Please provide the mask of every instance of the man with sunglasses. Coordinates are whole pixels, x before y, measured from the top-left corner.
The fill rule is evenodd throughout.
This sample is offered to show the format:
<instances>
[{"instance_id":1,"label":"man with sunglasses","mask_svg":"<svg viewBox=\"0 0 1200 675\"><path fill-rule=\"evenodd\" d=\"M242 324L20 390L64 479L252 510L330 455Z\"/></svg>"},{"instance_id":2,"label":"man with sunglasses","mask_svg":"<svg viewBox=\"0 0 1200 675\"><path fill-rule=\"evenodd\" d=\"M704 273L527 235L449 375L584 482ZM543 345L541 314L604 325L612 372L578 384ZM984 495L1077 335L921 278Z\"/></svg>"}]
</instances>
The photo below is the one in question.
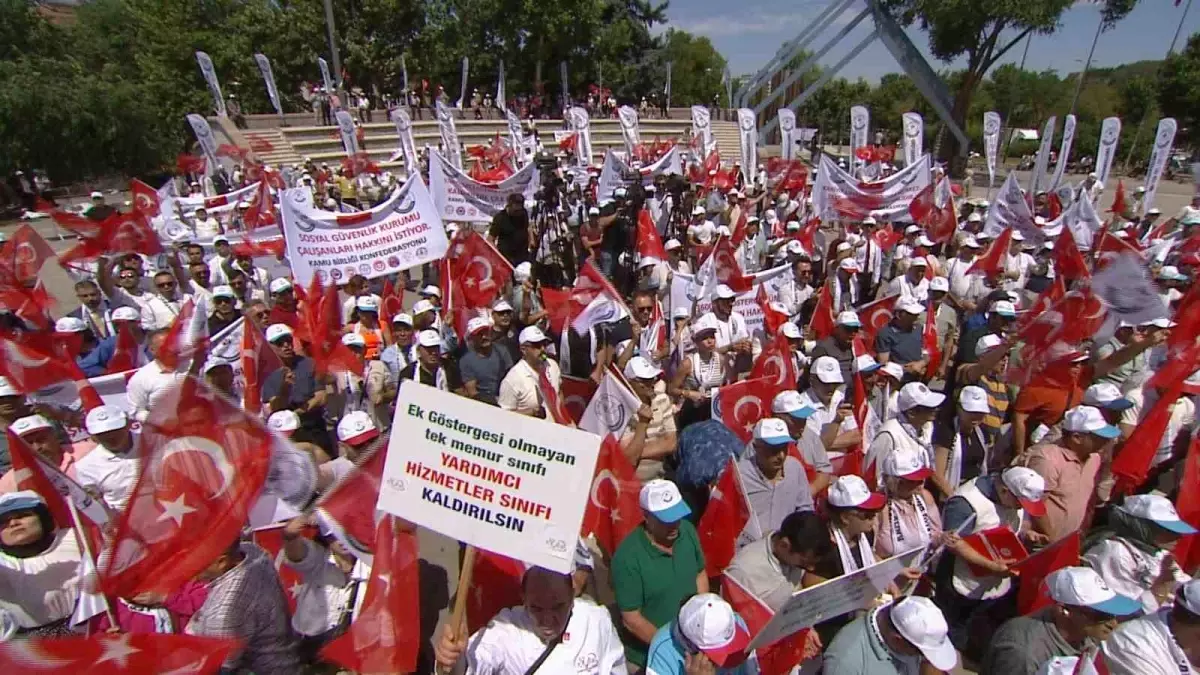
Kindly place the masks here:
<instances>
[{"instance_id":1,"label":"man with sunglasses","mask_svg":"<svg viewBox=\"0 0 1200 675\"><path fill-rule=\"evenodd\" d=\"M661 367L669 352L666 342L665 323L661 325L658 334L653 333L655 308L658 301L653 290L639 289L634 292L632 298L632 314L630 319L631 338L618 345L617 367L624 368L635 354L645 359L657 367ZM659 348L658 339L662 340L663 348Z\"/></svg>"},{"instance_id":2,"label":"man with sunglasses","mask_svg":"<svg viewBox=\"0 0 1200 675\"><path fill-rule=\"evenodd\" d=\"M814 359L823 356L828 356L836 360L841 371L846 387L846 398L853 400L855 383L854 372L855 356L853 348L854 338L860 333L861 325L858 315L853 311L843 311L837 315L835 325L829 336L817 342L810 356Z\"/></svg>"},{"instance_id":3,"label":"man with sunglasses","mask_svg":"<svg viewBox=\"0 0 1200 675\"><path fill-rule=\"evenodd\" d=\"M561 372L558 365L546 355L546 348L550 341L538 326L528 326L520 332L519 341L522 357L506 374L500 384L497 400L500 408L543 419L548 417L548 403L542 387L543 378L561 401Z\"/></svg>"},{"instance_id":4,"label":"man with sunglasses","mask_svg":"<svg viewBox=\"0 0 1200 675\"><path fill-rule=\"evenodd\" d=\"M242 314L236 307L236 295L233 289L227 285L223 285L213 288L211 295L211 308L212 312L208 319L208 328L209 334L214 336L227 327L238 321L242 318Z\"/></svg>"},{"instance_id":5,"label":"man with sunglasses","mask_svg":"<svg viewBox=\"0 0 1200 675\"><path fill-rule=\"evenodd\" d=\"M805 257L794 261L791 265L791 277L780 283L778 287L778 302L784 306L789 318L794 320L801 316L802 310L805 304L814 294L814 289L811 284L813 275L812 262Z\"/></svg>"},{"instance_id":6,"label":"man with sunglasses","mask_svg":"<svg viewBox=\"0 0 1200 675\"><path fill-rule=\"evenodd\" d=\"M242 270L234 269L227 274L228 280L228 285L233 291L235 295L235 307L240 310L245 311L247 304L254 301L265 302L267 298L265 289L250 286L247 276Z\"/></svg>"},{"instance_id":7,"label":"man with sunglasses","mask_svg":"<svg viewBox=\"0 0 1200 675\"><path fill-rule=\"evenodd\" d=\"M269 325L282 324L294 329L299 326L298 304L294 294L292 282L285 278L277 278L271 282L269 288L271 295L272 307L268 319Z\"/></svg>"},{"instance_id":8,"label":"man with sunglasses","mask_svg":"<svg viewBox=\"0 0 1200 675\"><path fill-rule=\"evenodd\" d=\"M141 286L142 277L139 269L126 263L127 256L118 261L114 262L105 257L100 257L98 261L97 277L96 281L104 295L115 305L133 307L140 312L145 309L151 297ZM140 262L140 258L135 253L134 258ZM116 270L114 275L114 266Z\"/></svg>"},{"instance_id":9,"label":"man with sunglasses","mask_svg":"<svg viewBox=\"0 0 1200 675\"><path fill-rule=\"evenodd\" d=\"M299 354L295 348L293 330L285 324L269 324L265 334L266 340L281 361L282 366L268 375L262 386L262 403L269 405L270 411L293 410L300 417L300 427L292 435L292 440L310 442L322 448L331 456L335 455L333 445L325 423L325 406L327 398L326 384L317 378L313 361Z\"/></svg>"},{"instance_id":10,"label":"man with sunglasses","mask_svg":"<svg viewBox=\"0 0 1200 675\"><path fill-rule=\"evenodd\" d=\"M156 293L148 299L141 312L141 321L143 329L147 331L164 330L171 326L189 296L178 292L178 281L170 271L158 271L153 278Z\"/></svg>"}]
</instances>

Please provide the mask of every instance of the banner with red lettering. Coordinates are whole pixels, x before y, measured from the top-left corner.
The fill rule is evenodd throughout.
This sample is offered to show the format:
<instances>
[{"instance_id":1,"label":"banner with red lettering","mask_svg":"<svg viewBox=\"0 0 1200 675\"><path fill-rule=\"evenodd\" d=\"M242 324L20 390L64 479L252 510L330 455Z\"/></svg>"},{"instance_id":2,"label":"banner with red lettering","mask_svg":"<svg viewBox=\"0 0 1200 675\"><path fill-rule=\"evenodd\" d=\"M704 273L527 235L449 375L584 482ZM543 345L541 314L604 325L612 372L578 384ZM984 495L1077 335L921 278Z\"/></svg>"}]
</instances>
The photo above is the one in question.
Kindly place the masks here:
<instances>
[{"instance_id":1,"label":"banner with red lettering","mask_svg":"<svg viewBox=\"0 0 1200 675\"><path fill-rule=\"evenodd\" d=\"M540 185L540 178L536 167L532 162L499 183L489 184L478 182L456 167L437 151L430 152L429 189L438 213L443 221L490 223L494 215L503 209L510 194L521 194L525 200L533 199Z\"/></svg>"},{"instance_id":2,"label":"banner with red lettering","mask_svg":"<svg viewBox=\"0 0 1200 675\"><path fill-rule=\"evenodd\" d=\"M828 155L822 155L812 191L814 212L821 217L829 217L835 213L848 217L860 219L869 215L890 217L907 215L909 205L918 194L930 184L930 165L926 155L902 170L880 181L861 181L842 169Z\"/></svg>"}]
</instances>

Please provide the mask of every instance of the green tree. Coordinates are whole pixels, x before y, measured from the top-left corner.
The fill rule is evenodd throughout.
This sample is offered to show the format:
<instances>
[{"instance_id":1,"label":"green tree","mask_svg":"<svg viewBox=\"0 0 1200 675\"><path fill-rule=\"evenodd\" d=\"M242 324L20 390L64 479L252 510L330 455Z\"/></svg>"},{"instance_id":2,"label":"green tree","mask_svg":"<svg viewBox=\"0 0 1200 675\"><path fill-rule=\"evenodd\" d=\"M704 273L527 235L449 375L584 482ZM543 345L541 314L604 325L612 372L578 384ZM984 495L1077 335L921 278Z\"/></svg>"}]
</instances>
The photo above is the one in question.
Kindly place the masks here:
<instances>
[{"instance_id":1,"label":"green tree","mask_svg":"<svg viewBox=\"0 0 1200 675\"><path fill-rule=\"evenodd\" d=\"M1175 118L1187 142L1194 143L1194 134L1200 119L1200 33L1190 37L1183 51L1172 55L1163 63L1157 89L1157 103L1164 116Z\"/></svg>"},{"instance_id":2,"label":"green tree","mask_svg":"<svg viewBox=\"0 0 1200 675\"><path fill-rule=\"evenodd\" d=\"M707 37L696 37L684 31L669 29L662 37L662 46L650 61L651 64L661 63L665 78L665 64L669 61L672 65L672 97L673 101L710 102L724 91L721 82L726 63Z\"/></svg>"}]
</instances>

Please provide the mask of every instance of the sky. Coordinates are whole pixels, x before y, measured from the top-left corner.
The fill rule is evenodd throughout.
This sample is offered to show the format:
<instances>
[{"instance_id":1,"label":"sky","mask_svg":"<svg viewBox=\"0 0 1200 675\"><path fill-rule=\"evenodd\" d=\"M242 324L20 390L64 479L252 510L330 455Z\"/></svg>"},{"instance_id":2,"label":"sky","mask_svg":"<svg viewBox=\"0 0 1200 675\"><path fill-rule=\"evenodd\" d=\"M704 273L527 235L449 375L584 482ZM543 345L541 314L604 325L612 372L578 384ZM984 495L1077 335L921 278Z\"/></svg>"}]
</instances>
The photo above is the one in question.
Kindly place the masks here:
<instances>
[{"instance_id":1,"label":"sky","mask_svg":"<svg viewBox=\"0 0 1200 675\"><path fill-rule=\"evenodd\" d=\"M722 0L672 0L669 5L667 26L708 37L727 60L734 75L754 73L768 61L783 43L797 36L833 0L742 0L732 3ZM1189 0L1175 8L1173 0L1142 0L1132 12L1112 29L1101 34L1091 66L1104 67L1143 60L1163 59ZM1052 69L1064 74L1080 70L1087 56L1099 22L1099 8L1081 2L1064 12L1058 32L1048 36L1033 36L1025 66L1031 70ZM873 83L886 73L900 71L898 64L878 39L841 70L841 75L851 79L862 77ZM832 66L869 34L874 24L868 16L820 60L822 66ZM809 45L810 51L817 51L866 7L866 2L855 2ZM965 67L965 60L945 65L929 55L927 36L916 26L908 29L909 37L936 70ZM1190 34L1200 31L1200 1L1187 15L1175 50L1181 50ZM1025 42L1011 49L1000 62L1020 63Z\"/></svg>"}]
</instances>

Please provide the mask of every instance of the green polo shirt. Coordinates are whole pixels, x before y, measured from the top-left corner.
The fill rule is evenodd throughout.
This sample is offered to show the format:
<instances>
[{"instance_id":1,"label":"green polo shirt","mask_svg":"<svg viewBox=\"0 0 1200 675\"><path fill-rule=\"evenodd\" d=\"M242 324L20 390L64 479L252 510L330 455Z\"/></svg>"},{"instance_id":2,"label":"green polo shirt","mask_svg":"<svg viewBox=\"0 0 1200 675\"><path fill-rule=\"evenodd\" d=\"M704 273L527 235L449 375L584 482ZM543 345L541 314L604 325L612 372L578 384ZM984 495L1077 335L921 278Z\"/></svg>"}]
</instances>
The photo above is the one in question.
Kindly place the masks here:
<instances>
[{"instance_id":1,"label":"green polo shirt","mask_svg":"<svg viewBox=\"0 0 1200 675\"><path fill-rule=\"evenodd\" d=\"M611 576L618 607L621 611L638 611L658 629L675 619L682 604L697 591L696 576L705 569L705 561L694 526L685 519L680 525L678 536L669 554L653 545L643 526L639 527L622 541L612 559ZM625 646L627 659L636 665L645 666L648 646L622 627L621 636Z\"/></svg>"}]
</instances>

